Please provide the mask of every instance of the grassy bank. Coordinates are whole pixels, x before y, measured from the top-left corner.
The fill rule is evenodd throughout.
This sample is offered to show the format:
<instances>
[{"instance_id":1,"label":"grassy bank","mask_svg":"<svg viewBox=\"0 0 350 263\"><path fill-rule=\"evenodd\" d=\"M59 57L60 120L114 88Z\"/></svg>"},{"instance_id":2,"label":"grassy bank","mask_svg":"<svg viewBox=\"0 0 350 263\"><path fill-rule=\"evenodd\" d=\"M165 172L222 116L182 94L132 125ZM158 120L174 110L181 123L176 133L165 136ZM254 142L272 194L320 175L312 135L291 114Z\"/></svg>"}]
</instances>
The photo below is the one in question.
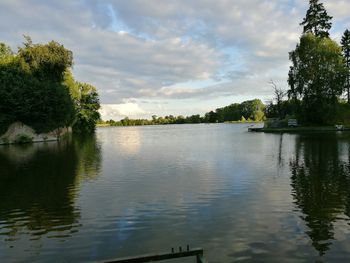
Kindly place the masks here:
<instances>
[{"instance_id":1,"label":"grassy bank","mask_svg":"<svg viewBox=\"0 0 350 263\"><path fill-rule=\"evenodd\" d=\"M263 123L263 121L259 121L249 120L241 121L241 120L239 121L225 121L224 123L230 124L234 124L238 123L242 124L243 123Z\"/></svg>"}]
</instances>

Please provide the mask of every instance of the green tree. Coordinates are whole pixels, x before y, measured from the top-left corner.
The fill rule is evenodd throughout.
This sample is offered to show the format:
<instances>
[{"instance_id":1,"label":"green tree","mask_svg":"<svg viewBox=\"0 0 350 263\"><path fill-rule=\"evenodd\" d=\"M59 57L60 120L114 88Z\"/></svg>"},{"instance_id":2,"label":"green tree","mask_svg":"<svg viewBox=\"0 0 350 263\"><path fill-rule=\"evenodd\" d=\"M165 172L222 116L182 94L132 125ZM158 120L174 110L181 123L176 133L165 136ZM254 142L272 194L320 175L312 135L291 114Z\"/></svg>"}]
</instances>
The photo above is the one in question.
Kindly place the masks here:
<instances>
[{"instance_id":1,"label":"green tree","mask_svg":"<svg viewBox=\"0 0 350 263\"><path fill-rule=\"evenodd\" d=\"M343 92L347 70L344 64L340 46L335 42L328 38L317 37L311 33L307 33L302 36L299 43L294 51L289 54L292 65L289 77L289 83L293 83L290 92L294 98L299 98L302 104L299 110L300 117L306 122L318 124L324 124L329 123L334 115L338 98Z\"/></svg>"},{"instance_id":2,"label":"green tree","mask_svg":"<svg viewBox=\"0 0 350 263\"><path fill-rule=\"evenodd\" d=\"M255 99L253 100L245 101L240 104L241 116L245 116L244 117L247 121L248 119L257 121L261 121L264 115L264 111L265 105L259 99ZM259 119L254 119L257 118Z\"/></svg>"},{"instance_id":3,"label":"green tree","mask_svg":"<svg viewBox=\"0 0 350 263\"><path fill-rule=\"evenodd\" d=\"M23 46L19 48L17 53L14 55L10 48L3 43L0 44L0 134L6 131L8 125L14 122L19 121L32 127L39 133L53 130L60 127L73 125L74 130L83 133L87 133L93 131L96 123L100 118L98 111L100 106L97 92L95 88L88 84L82 84L75 81L71 73L70 69L73 63L72 52L64 48L64 46L56 42L52 41L46 44L34 44L29 36L25 36L25 42Z\"/></svg>"},{"instance_id":4,"label":"green tree","mask_svg":"<svg viewBox=\"0 0 350 263\"><path fill-rule=\"evenodd\" d=\"M12 56L13 54L13 53L10 47L8 46L4 43L0 42L0 59L4 59L5 57Z\"/></svg>"},{"instance_id":5,"label":"green tree","mask_svg":"<svg viewBox=\"0 0 350 263\"><path fill-rule=\"evenodd\" d=\"M346 66L348 70L348 73L346 78L346 82L347 98L349 104L350 102L350 31L347 29L346 29L343 35L341 40L342 52L344 57L344 61Z\"/></svg>"},{"instance_id":6,"label":"green tree","mask_svg":"<svg viewBox=\"0 0 350 263\"><path fill-rule=\"evenodd\" d=\"M56 75L63 76L63 72L72 64L67 62L64 67L56 67L60 62L62 58L57 57L56 52L45 45L37 44L33 49L31 41L27 40L28 44L20 48L17 54L11 55L12 51L4 45L0 45L2 50L1 54L7 54L0 57L0 81L1 85L0 94L0 132L6 130L9 124L16 121L20 121L32 127L38 132L46 132L66 125L72 118L74 111L74 107L67 88L61 82L61 78L53 79L47 77L43 78L39 78L37 72L49 71L51 65ZM42 50L46 50L45 57L49 62L38 62L43 59ZM70 53L63 46L59 46L60 53ZM25 60L30 56L31 60ZM24 54L31 54L25 57ZM39 63L32 63L36 61Z\"/></svg>"},{"instance_id":7,"label":"green tree","mask_svg":"<svg viewBox=\"0 0 350 263\"><path fill-rule=\"evenodd\" d=\"M202 121L202 120L199 114L195 115L192 115L188 117L186 117L186 121L184 122L189 123L193 123L193 124L197 123L201 123Z\"/></svg>"},{"instance_id":8,"label":"green tree","mask_svg":"<svg viewBox=\"0 0 350 263\"><path fill-rule=\"evenodd\" d=\"M218 117L216 112L212 111L211 111L207 113L206 112L204 119L206 123L214 123L218 121Z\"/></svg>"},{"instance_id":9,"label":"green tree","mask_svg":"<svg viewBox=\"0 0 350 263\"><path fill-rule=\"evenodd\" d=\"M73 130L78 133L91 133L95 130L96 122L100 119L100 115L98 111L100 108L99 98L95 87L89 84L83 83L78 83L79 87L79 96L76 100L76 113L75 120L73 126Z\"/></svg>"},{"instance_id":10,"label":"green tree","mask_svg":"<svg viewBox=\"0 0 350 263\"><path fill-rule=\"evenodd\" d=\"M53 82L61 82L63 79L65 71L72 66L73 62L73 57L72 52L64 48L64 46L54 41L48 42L50 43L44 45L40 44L33 44L29 36L25 36L26 42L24 43L24 47L19 48L18 52L18 56L24 60L29 66L33 75L40 80L49 80Z\"/></svg>"},{"instance_id":11,"label":"green tree","mask_svg":"<svg viewBox=\"0 0 350 263\"><path fill-rule=\"evenodd\" d=\"M329 30L331 29L332 25L331 19L334 17L328 15L322 3L321 2L320 4L318 0L310 0L309 3L309 8L307 11L306 16L301 24L299 24L303 26L303 33L312 33L316 36L323 37L329 37Z\"/></svg>"}]
</instances>

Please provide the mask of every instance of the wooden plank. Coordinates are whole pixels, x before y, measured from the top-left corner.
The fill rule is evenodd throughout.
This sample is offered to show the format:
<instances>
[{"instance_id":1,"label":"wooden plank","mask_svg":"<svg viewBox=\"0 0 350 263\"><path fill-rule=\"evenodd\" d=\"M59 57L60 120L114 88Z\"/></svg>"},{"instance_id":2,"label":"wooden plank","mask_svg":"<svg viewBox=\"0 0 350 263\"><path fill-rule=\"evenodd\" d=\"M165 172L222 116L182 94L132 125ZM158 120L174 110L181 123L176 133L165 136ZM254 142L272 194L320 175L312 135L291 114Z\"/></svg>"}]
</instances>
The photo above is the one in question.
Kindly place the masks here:
<instances>
[{"instance_id":1,"label":"wooden plank","mask_svg":"<svg viewBox=\"0 0 350 263\"><path fill-rule=\"evenodd\" d=\"M142 255L134 257L128 257L104 261L104 263L134 263L149 262L165 260L180 258L195 256L196 256L197 262L201 263L204 262L203 259L203 253L204 253L202 248L195 248L190 250L184 251L174 252L168 253L150 254Z\"/></svg>"}]
</instances>

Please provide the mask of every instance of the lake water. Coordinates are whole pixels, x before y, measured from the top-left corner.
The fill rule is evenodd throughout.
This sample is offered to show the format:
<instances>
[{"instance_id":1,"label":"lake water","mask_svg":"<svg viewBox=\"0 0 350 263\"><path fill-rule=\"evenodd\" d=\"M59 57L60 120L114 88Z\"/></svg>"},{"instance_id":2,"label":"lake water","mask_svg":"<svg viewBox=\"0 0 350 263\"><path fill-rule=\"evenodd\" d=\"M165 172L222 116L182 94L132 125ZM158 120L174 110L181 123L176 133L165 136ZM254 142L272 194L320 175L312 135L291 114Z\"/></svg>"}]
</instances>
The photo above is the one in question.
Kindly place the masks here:
<instances>
[{"instance_id":1,"label":"lake water","mask_svg":"<svg viewBox=\"0 0 350 263\"><path fill-rule=\"evenodd\" d=\"M350 256L350 133L282 134L247 133L247 124L222 124L206 125L187 125L101 128L97 129L96 136L51 143L39 143L24 147L14 146L0 146L0 262L86 262L169 250L180 246L203 247L206 259L212 262L349 262ZM188 262L196 262L192 257Z\"/></svg>"}]
</instances>

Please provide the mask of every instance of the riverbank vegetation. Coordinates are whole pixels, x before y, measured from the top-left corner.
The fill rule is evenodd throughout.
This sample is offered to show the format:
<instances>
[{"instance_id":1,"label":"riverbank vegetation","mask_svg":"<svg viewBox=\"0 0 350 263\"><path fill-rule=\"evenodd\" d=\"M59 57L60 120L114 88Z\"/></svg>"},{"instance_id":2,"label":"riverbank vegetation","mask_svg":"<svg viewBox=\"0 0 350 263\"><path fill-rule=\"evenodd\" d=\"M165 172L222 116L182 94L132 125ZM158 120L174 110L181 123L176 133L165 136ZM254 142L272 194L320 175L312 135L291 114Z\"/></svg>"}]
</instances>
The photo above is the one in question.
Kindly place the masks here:
<instances>
[{"instance_id":1,"label":"riverbank vegetation","mask_svg":"<svg viewBox=\"0 0 350 263\"><path fill-rule=\"evenodd\" d=\"M279 93L275 91L276 100L266 106L266 116L269 118L277 118L282 119L293 118L297 118L300 124L307 126L313 125L320 126L324 126L337 124L350 125L350 96L349 92L350 66L350 32L345 30L340 45L330 38L329 31L332 25L332 17L328 15L322 3L317 0L310 0L309 7L306 16L300 25L303 25L303 33L295 49L288 54L291 62L288 79L289 89L286 93ZM343 99L347 96L347 100Z\"/></svg>"},{"instance_id":2,"label":"riverbank vegetation","mask_svg":"<svg viewBox=\"0 0 350 263\"><path fill-rule=\"evenodd\" d=\"M100 117L98 110L100 106L96 88L88 84L77 82L73 77L71 71L73 63L73 54L62 45L54 41L44 44L33 44L30 37L25 36L25 41L15 54L5 43L0 43L0 134L4 133L10 124L18 121L34 128L37 133L44 133L62 127L72 126L75 132L84 133L92 132L95 128L95 124Z\"/></svg>"},{"instance_id":3,"label":"riverbank vegetation","mask_svg":"<svg viewBox=\"0 0 350 263\"><path fill-rule=\"evenodd\" d=\"M245 101L241 103L235 103L225 107L219 108L214 111L207 112L203 117L198 114L185 117L181 115L179 116L175 116L171 115L163 117L152 116L152 119L130 119L127 117L119 121L111 120L104 121L100 120L98 123L98 126L131 126L154 125L181 124L211 123L234 122L260 122L264 120L265 116L264 111L266 106L258 99L253 100Z\"/></svg>"}]
</instances>

